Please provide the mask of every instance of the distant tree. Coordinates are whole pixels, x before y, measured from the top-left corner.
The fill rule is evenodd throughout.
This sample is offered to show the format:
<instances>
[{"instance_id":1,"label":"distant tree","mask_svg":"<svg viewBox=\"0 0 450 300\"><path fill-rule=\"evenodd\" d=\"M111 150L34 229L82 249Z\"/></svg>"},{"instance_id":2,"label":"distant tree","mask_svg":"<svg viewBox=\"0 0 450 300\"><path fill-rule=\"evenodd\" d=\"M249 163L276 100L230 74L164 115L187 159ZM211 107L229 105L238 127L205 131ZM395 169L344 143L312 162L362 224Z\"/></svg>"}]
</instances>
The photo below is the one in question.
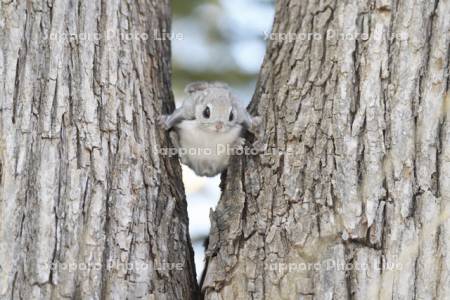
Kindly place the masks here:
<instances>
[{"instance_id":1,"label":"distant tree","mask_svg":"<svg viewBox=\"0 0 450 300\"><path fill-rule=\"evenodd\" d=\"M211 215L212 226L207 254L208 261L207 272L202 288L206 299L449 299L450 291L450 115L449 82L450 24L450 1L385 0L327 1L279 0L277 4L275 21L256 91L250 106L252 112L264 116L266 155L236 157L223 182L224 190L217 208Z\"/></svg>"}]
</instances>

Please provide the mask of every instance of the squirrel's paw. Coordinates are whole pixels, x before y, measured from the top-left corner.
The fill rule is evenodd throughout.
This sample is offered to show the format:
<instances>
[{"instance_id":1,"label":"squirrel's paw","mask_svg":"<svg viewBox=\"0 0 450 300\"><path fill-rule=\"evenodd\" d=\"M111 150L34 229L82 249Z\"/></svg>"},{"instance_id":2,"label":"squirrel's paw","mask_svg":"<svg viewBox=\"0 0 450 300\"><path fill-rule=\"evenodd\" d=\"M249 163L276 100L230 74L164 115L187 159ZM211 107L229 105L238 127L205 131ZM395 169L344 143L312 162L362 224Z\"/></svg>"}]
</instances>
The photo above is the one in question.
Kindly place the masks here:
<instances>
[{"instance_id":1,"label":"squirrel's paw","mask_svg":"<svg viewBox=\"0 0 450 300\"><path fill-rule=\"evenodd\" d=\"M169 126L168 122L167 124L168 115L160 115L157 119L157 123L158 125L166 130L170 129Z\"/></svg>"}]
</instances>

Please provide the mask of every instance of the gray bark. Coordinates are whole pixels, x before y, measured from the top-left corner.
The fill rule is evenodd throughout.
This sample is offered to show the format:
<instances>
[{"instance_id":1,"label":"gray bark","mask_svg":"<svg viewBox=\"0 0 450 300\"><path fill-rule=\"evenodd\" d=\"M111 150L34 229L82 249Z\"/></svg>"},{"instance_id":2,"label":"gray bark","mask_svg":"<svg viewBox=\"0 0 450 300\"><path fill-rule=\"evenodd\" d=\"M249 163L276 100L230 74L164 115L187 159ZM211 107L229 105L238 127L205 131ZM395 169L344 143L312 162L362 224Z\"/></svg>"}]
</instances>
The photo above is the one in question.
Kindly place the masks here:
<instances>
[{"instance_id":1,"label":"gray bark","mask_svg":"<svg viewBox=\"0 0 450 300\"><path fill-rule=\"evenodd\" d=\"M323 0L278 0L272 34L254 97L250 107L253 113L264 117L266 154L236 157L223 182L224 190L217 208L211 214L212 228L207 252L208 268L202 288L206 299L450 299L450 122L449 69L450 37L450 1L446 0L376 0L343 1ZM298 34L291 42L279 33ZM316 37L304 38L306 33L317 33ZM327 31L338 35L325 37Z\"/></svg>"},{"instance_id":2,"label":"gray bark","mask_svg":"<svg viewBox=\"0 0 450 300\"><path fill-rule=\"evenodd\" d=\"M170 42L158 39L170 29L170 13L168 1L86 0L28 1L26 0L0 1L0 171L1 179L0 202L0 299L193 299L197 289L192 251L189 239L186 205L179 164L176 160L160 156L156 150L167 145L167 136L155 126L156 116L174 104L170 90ZM131 40L126 34L148 34Z\"/></svg>"}]
</instances>

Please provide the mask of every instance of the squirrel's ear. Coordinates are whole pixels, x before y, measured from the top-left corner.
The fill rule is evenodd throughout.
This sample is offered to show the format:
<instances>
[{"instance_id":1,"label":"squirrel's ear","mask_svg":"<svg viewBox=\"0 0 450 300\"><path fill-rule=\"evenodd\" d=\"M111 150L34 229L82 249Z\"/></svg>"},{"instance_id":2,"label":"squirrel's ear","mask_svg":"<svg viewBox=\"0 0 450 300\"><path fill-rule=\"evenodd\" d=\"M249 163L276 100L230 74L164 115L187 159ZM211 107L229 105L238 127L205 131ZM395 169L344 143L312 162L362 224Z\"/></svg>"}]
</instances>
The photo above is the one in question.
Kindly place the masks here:
<instances>
[{"instance_id":1,"label":"squirrel's ear","mask_svg":"<svg viewBox=\"0 0 450 300\"><path fill-rule=\"evenodd\" d=\"M216 81L218 82L214 82L209 85L213 86L217 88L220 88L229 89L229 85L227 83Z\"/></svg>"},{"instance_id":2,"label":"squirrel's ear","mask_svg":"<svg viewBox=\"0 0 450 300\"><path fill-rule=\"evenodd\" d=\"M194 82L189 84L184 88L185 93L190 94L195 92L204 90L208 88L209 84L208 82Z\"/></svg>"},{"instance_id":3,"label":"squirrel's ear","mask_svg":"<svg viewBox=\"0 0 450 300\"><path fill-rule=\"evenodd\" d=\"M188 94L191 94L195 92L204 90L208 88L208 87L223 88L228 89L229 87L226 83L220 82L209 82L201 81L199 82L195 82L191 83L186 86L184 91Z\"/></svg>"}]
</instances>

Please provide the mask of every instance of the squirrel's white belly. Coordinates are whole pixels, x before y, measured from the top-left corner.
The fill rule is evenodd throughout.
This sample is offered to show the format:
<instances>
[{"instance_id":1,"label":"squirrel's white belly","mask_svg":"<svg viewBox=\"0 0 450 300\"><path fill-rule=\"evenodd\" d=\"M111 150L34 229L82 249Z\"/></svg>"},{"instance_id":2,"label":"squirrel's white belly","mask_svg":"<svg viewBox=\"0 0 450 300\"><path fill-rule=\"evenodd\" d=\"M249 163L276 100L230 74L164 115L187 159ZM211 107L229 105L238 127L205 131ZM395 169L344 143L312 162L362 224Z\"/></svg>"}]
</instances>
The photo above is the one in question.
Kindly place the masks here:
<instances>
[{"instance_id":1,"label":"squirrel's white belly","mask_svg":"<svg viewBox=\"0 0 450 300\"><path fill-rule=\"evenodd\" d=\"M179 154L181 161L195 171L195 173L201 176L214 176L226 169L229 163L230 157L230 150L241 134L241 126L237 126L226 133L213 132L209 132L198 128L198 124L194 121L183 121L176 126L179 138Z\"/></svg>"}]
</instances>

